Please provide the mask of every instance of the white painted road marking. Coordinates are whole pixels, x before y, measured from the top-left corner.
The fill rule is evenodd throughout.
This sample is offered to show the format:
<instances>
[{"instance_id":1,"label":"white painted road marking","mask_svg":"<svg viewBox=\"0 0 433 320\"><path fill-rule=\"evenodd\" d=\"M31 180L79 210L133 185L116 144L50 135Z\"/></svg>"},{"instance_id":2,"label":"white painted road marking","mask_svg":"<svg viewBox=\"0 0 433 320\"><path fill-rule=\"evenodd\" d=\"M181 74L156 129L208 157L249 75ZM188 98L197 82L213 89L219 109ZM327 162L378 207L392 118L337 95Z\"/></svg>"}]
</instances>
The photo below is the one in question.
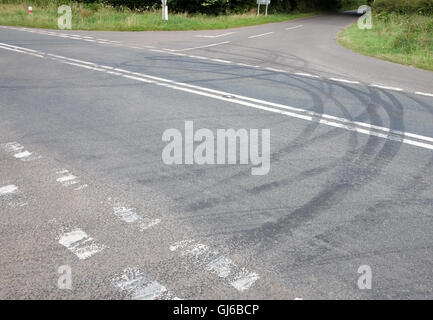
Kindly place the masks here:
<instances>
[{"instance_id":1,"label":"white painted road marking","mask_svg":"<svg viewBox=\"0 0 433 320\"><path fill-rule=\"evenodd\" d=\"M346 83L351 84L360 84L360 82L358 81L353 81L344 79L336 78L329 78L329 80L330 80L338 82Z\"/></svg>"},{"instance_id":2,"label":"white painted road marking","mask_svg":"<svg viewBox=\"0 0 433 320\"><path fill-rule=\"evenodd\" d=\"M237 32L227 32L229 33L225 33L217 35L196 35L196 37L209 38L215 38L227 36L233 34Z\"/></svg>"},{"instance_id":3,"label":"white painted road marking","mask_svg":"<svg viewBox=\"0 0 433 320\"><path fill-rule=\"evenodd\" d=\"M128 268L123 271L122 275L116 277L111 281L115 286L123 292L129 294L132 300L180 300L176 297L170 292L162 285L155 281L150 280L148 276L138 268Z\"/></svg>"},{"instance_id":4,"label":"white painted road marking","mask_svg":"<svg viewBox=\"0 0 433 320\"><path fill-rule=\"evenodd\" d=\"M56 172L56 174L61 176L56 179L56 181L62 184L63 186L68 187L72 185L77 185L81 182L80 181L78 177L72 174L71 174L68 170L64 169ZM73 189L77 191L88 187L88 185L86 184L82 184Z\"/></svg>"},{"instance_id":5,"label":"white painted road marking","mask_svg":"<svg viewBox=\"0 0 433 320\"><path fill-rule=\"evenodd\" d=\"M0 188L0 197L5 197L9 200L10 196L12 197L11 201L8 202L8 206L12 207L13 208L22 207L28 205L28 204L25 199L25 198L20 191L19 191L17 186L13 185L9 185L1 187Z\"/></svg>"},{"instance_id":6,"label":"white painted road marking","mask_svg":"<svg viewBox=\"0 0 433 320\"><path fill-rule=\"evenodd\" d=\"M173 52L181 52L194 50L199 49L212 47L221 45L230 43L230 41L227 41L223 42L206 45L200 46L188 48L182 49L163 49L165 50Z\"/></svg>"},{"instance_id":7,"label":"white painted road marking","mask_svg":"<svg viewBox=\"0 0 433 320\"><path fill-rule=\"evenodd\" d=\"M22 145L16 142L8 142L10 143L6 143L4 148L6 152L11 153L20 152L25 148Z\"/></svg>"},{"instance_id":8,"label":"white painted road marking","mask_svg":"<svg viewBox=\"0 0 433 320\"><path fill-rule=\"evenodd\" d=\"M59 178L56 179L56 181L61 183L65 186L73 185L79 183L78 177L72 174L70 174L67 170L64 172L56 172L60 174L65 174Z\"/></svg>"},{"instance_id":9,"label":"white painted road marking","mask_svg":"<svg viewBox=\"0 0 433 320\"><path fill-rule=\"evenodd\" d=\"M22 159L30 157L33 154L26 150L25 151L14 154L14 157L18 159Z\"/></svg>"},{"instance_id":10,"label":"white painted road marking","mask_svg":"<svg viewBox=\"0 0 433 320\"><path fill-rule=\"evenodd\" d=\"M14 185L8 185L6 186L0 187L0 196L3 196L16 193L16 192L18 189L18 187Z\"/></svg>"},{"instance_id":11,"label":"white painted road marking","mask_svg":"<svg viewBox=\"0 0 433 320\"><path fill-rule=\"evenodd\" d=\"M126 223L138 223L141 232L142 231L146 230L160 223L162 221L159 219L154 219L147 216L144 216L140 215L136 212L136 208L131 208L122 206L118 206L113 208L114 214L116 216Z\"/></svg>"},{"instance_id":12,"label":"white painted road marking","mask_svg":"<svg viewBox=\"0 0 433 320\"><path fill-rule=\"evenodd\" d=\"M303 25L299 25L297 26L285 28L285 30L291 30L303 27Z\"/></svg>"},{"instance_id":13,"label":"white painted road marking","mask_svg":"<svg viewBox=\"0 0 433 320\"><path fill-rule=\"evenodd\" d=\"M194 240L186 240L177 242L170 246L170 251L180 251L183 256L193 257L195 264L205 270L215 274L219 277L229 282L229 284L239 291L243 291L247 290L260 278L258 274L247 270L247 269L238 267L232 260L222 255L217 251L204 244L198 243Z\"/></svg>"},{"instance_id":14,"label":"white painted road marking","mask_svg":"<svg viewBox=\"0 0 433 320\"><path fill-rule=\"evenodd\" d=\"M260 37L272 34L275 32L269 32L265 33L256 35L250 36L247 38L250 39Z\"/></svg>"},{"instance_id":15,"label":"white painted road marking","mask_svg":"<svg viewBox=\"0 0 433 320\"><path fill-rule=\"evenodd\" d=\"M77 256L80 260L84 260L101 251L108 247L98 243L92 238L87 235L83 230L77 228L69 232L62 234L58 242L69 250Z\"/></svg>"},{"instance_id":16,"label":"white painted road marking","mask_svg":"<svg viewBox=\"0 0 433 320\"><path fill-rule=\"evenodd\" d=\"M433 97L433 94L431 93L417 92L415 92L415 94L424 96Z\"/></svg>"},{"instance_id":17,"label":"white painted road marking","mask_svg":"<svg viewBox=\"0 0 433 320\"><path fill-rule=\"evenodd\" d=\"M4 148L6 152L13 154L14 157L23 161L30 161L41 158L41 156L37 156L27 150L24 149L26 148L17 142L10 142L5 144Z\"/></svg>"},{"instance_id":18,"label":"white painted road marking","mask_svg":"<svg viewBox=\"0 0 433 320\"><path fill-rule=\"evenodd\" d=\"M297 72L293 74L306 77L315 78L320 78L319 76L306 73Z\"/></svg>"},{"instance_id":19,"label":"white painted road marking","mask_svg":"<svg viewBox=\"0 0 433 320\"><path fill-rule=\"evenodd\" d=\"M372 84L369 86L373 87L387 90L398 91L403 91L403 89L399 88L386 86L377 84Z\"/></svg>"},{"instance_id":20,"label":"white painted road marking","mask_svg":"<svg viewBox=\"0 0 433 320\"><path fill-rule=\"evenodd\" d=\"M334 127L377 137L423 148L433 150L433 144L417 141L416 140L420 140L431 142L433 138L411 133L393 130L386 128L330 115L317 113L304 109L243 96L184 83L140 73L115 68L115 70L127 74L121 74L122 77L186 92L224 101L235 104L249 107L279 114L291 117L319 123ZM83 64L66 62L71 59L66 57L56 56L59 58L51 58L61 63L70 64L75 66L102 72L108 72L102 66L89 62ZM20 50L20 53L31 54L24 50ZM407 139L407 137L415 138L415 140ZM230 96L230 98L225 97Z\"/></svg>"},{"instance_id":21,"label":"white painted road marking","mask_svg":"<svg viewBox=\"0 0 433 320\"><path fill-rule=\"evenodd\" d=\"M21 31L32 32L30 33L48 34L41 31L41 32L25 28L17 28L4 26L0 26L0 28L3 28ZM159 52L167 54L183 56L183 54L171 52L178 50L166 49L162 50L151 50L149 51ZM110 44L121 45L122 43L117 41L113 41L104 39L98 39L97 43L104 44ZM124 47L143 50L145 48L149 49L151 48L155 48L154 46L150 46L142 45L140 47L123 44ZM257 68L261 69L261 66L246 65L246 64L231 61L228 63L233 63L242 66ZM400 88L395 88L388 86L378 86L381 88L387 90L400 91ZM188 56L191 58L206 60L211 60L212 58L205 57L199 56ZM433 97L433 94L420 92L418 91L413 94L421 95L429 97ZM56 36L61 37L71 38L71 36L67 34L55 33ZM317 78L321 78L318 76L313 76L307 74L297 73L297 75ZM0 47L1 48L7 50L18 52L17 49L13 49L9 47L9 48ZM302 25L294 27L286 28L286 30L290 30L304 26ZM346 82L347 83L360 84L362 82L354 81L352 82ZM42 58L42 56L35 53L31 55ZM190 50L200 48L198 47L196 48L188 48L185 50ZM330 77L330 80L337 81L336 79ZM225 59L222 63L227 63ZM82 36L84 41L85 36ZM219 60L213 60L217 62ZM402 88L401 91L405 91ZM344 82L346 81L339 81Z\"/></svg>"},{"instance_id":22,"label":"white painted road marking","mask_svg":"<svg viewBox=\"0 0 433 320\"><path fill-rule=\"evenodd\" d=\"M286 71L284 70L272 68L271 67L267 67L264 69L271 71L281 73L286 73Z\"/></svg>"}]
</instances>

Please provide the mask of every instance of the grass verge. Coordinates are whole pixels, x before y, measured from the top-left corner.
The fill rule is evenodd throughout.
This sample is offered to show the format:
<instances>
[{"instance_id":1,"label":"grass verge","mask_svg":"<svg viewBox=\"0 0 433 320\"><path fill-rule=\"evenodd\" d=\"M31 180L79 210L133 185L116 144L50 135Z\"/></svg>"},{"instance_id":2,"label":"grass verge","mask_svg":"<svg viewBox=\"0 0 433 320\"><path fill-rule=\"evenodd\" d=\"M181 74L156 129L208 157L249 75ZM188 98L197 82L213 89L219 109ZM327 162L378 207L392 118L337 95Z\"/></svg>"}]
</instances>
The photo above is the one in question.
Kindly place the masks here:
<instances>
[{"instance_id":1,"label":"grass verge","mask_svg":"<svg viewBox=\"0 0 433 320\"><path fill-rule=\"evenodd\" d=\"M377 58L402 64L433 71L433 16L410 15L390 14L378 14L373 16L373 28L369 30L367 29L362 30L355 24L346 29L339 34L339 43L348 48L359 53Z\"/></svg>"},{"instance_id":2,"label":"grass verge","mask_svg":"<svg viewBox=\"0 0 433 320\"><path fill-rule=\"evenodd\" d=\"M1 1L0 6L0 25L31 27L53 29L57 29L57 21L60 16L57 12L58 5L67 4L72 8L72 30L79 30L135 31L168 30L188 30L221 29L255 25L274 22L280 22L293 19L306 17L314 15L314 13L271 14L266 17L262 15L258 18L253 12L245 14L214 16L179 14L169 14L169 21L162 21L160 11L136 11L125 8L115 8L100 4L88 4L64 1L60 2L54 1L33 1L15 0L13 1ZM33 6L33 15L29 14L27 10L28 6Z\"/></svg>"}]
</instances>

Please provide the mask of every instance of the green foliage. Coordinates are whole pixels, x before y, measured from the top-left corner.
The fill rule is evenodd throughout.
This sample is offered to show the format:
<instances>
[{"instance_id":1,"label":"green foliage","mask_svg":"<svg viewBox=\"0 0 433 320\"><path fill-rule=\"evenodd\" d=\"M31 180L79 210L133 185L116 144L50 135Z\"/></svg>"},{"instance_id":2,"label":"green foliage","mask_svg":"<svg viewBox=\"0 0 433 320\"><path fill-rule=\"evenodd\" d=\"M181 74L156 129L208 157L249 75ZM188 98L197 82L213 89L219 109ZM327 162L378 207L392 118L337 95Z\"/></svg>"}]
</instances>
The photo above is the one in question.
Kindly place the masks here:
<instances>
[{"instance_id":1,"label":"green foliage","mask_svg":"<svg viewBox=\"0 0 433 320\"><path fill-rule=\"evenodd\" d=\"M373 4L373 8L376 12L381 13L391 13L408 14L412 14L433 15L433 0L376 0Z\"/></svg>"},{"instance_id":2,"label":"green foliage","mask_svg":"<svg viewBox=\"0 0 433 320\"><path fill-rule=\"evenodd\" d=\"M177 12L198 13L211 14L215 15L231 13L244 13L254 9L256 6L256 0L168 0L167 2L171 11ZM342 2L352 0L271 0L270 12L289 12L294 10L298 11L325 10L334 10L341 7ZM123 6L133 9L143 9L158 8L162 5L160 0L102 0L105 3L117 7ZM83 2L100 2L101 0L77 0Z\"/></svg>"},{"instance_id":3,"label":"green foliage","mask_svg":"<svg viewBox=\"0 0 433 320\"><path fill-rule=\"evenodd\" d=\"M373 15L373 29L369 30L361 30L355 24L341 33L339 39L342 44L354 50L364 54L404 64L415 66L433 71L433 17L416 14L409 14L387 13L381 12Z\"/></svg>"},{"instance_id":4,"label":"green foliage","mask_svg":"<svg viewBox=\"0 0 433 320\"><path fill-rule=\"evenodd\" d=\"M195 30L232 28L274 22L279 22L311 16L315 13L303 13L273 14L257 17L255 12L240 14L215 15L176 13L171 12L168 21L162 21L160 10L144 10L140 8L130 9L124 6L114 7L110 5L95 2L89 3L80 3L68 0L53 0L49 1L37 0L0 0L0 25L20 26L57 29L57 20L59 16L57 12L58 5L69 4L72 10L72 29L77 30L102 30L125 31L166 30ZM30 16L27 11L27 5L33 5L34 13Z\"/></svg>"}]
</instances>

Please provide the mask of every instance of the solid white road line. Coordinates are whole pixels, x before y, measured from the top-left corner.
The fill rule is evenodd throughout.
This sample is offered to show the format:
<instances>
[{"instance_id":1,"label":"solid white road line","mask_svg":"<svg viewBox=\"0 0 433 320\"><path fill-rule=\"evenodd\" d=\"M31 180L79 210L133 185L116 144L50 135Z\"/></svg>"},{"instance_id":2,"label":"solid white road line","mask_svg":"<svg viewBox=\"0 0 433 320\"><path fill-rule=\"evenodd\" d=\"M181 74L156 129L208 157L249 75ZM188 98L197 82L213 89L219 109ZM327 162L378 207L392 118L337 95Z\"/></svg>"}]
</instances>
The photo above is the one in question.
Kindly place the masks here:
<instances>
[{"instance_id":1,"label":"solid white road line","mask_svg":"<svg viewBox=\"0 0 433 320\"><path fill-rule=\"evenodd\" d=\"M287 71L279 69L277 69L269 67L265 67L265 69L271 71L281 73L287 73Z\"/></svg>"},{"instance_id":2,"label":"solid white road line","mask_svg":"<svg viewBox=\"0 0 433 320\"><path fill-rule=\"evenodd\" d=\"M108 247L98 243L92 238L87 235L82 229L76 228L69 232L64 233L60 236L59 243L64 246L73 253L81 260L86 259Z\"/></svg>"},{"instance_id":3,"label":"solid white road line","mask_svg":"<svg viewBox=\"0 0 433 320\"><path fill-rule=\"evenodd\" d=\"M433 97L433 94L431 93L419 92L415 92L415 94L429 97Z\"/></svg>"},{"instance_id":4,"label":"solid white road line","mask_svg":"<svg viewBox=\"0 0 433 320\"><path fill-rule=\"evenodd\" d=\"M229 33L225 33L217 35L196 35L196 37L207 38L217 38L227 36L235 33L237 32L227 32Z\"/></svg>"},{"instance_id":5,"label":"solid white road line","mask_svg":"<svg viewBox=\"0 0 433 320\"><path fill-rule=\"evenodd\" d=\"M399 88L386 86L377 84L372 84L369 86L373 87L387 90L398 91L403 91L403 89Z\"/></svg>"},{"instance_id":6,"label":"solid white road line","mask_svg":"<svg viewBox=\"0 0 433 320\"><path fill-rule=\"evenodd\" d=\"M180 251L182 256L192 257L195 264L205 270L215 274L220 278L228 282L236 289L241 292L247 290L260 278L258 274L247 270L247 269L238 267L232 260L222 255L217 251L204 244L198 243L194 240L185 240L177 242L170 246L170 251Z\"/></svg>"},{"instance_id":7,"label":"solid white road line","mask_svg":"<svg viewBox=\"0 0 433 320\"><path fill-rule=\"evenodd\" d=\"M270 32L266 33L256 35L250 36L247 38L250 39L264 36L269 35L275 33L273 32Z\"/></svg>"},{"instance_id":8,"label":"solid white road line","mask_svg":"<svg viewBox=\"0 0 433 320\"><path fill-rule=\"evenodd\" d=\"M61 37L65 37L70 38L75 35L71 35L66 34L38 31L33 30L24 28L16 28L12 27L0 26L0 28L4 28L9 29L49 35ZM201 46L203 47L198 47L176 50L172 49L168 49L158 50L156 49L151 51L164 53L169 54L182 56L183 54L178 53L174 53L174 51L178 51L191 50L203 48L208 46ZM226 63L233 63L242 66L257 68L261 68L261 66L256 66L243 64L230 61L217 59L213 59L213 61L217 62ZM380 88L386 90L401 91L405 91L401 88L397 88L381 85L373 84L369 86ZM98 44L112 44L119 45L122 43L118 41L113 41L105 39L96 39ZM360 82L334 78L330 78L330 80L344 83L353 84L361 84ZM296 75L309 77L314 78L320 78L320 77L305 73L293 73ZM132 46L128 46L124 45L125 47L137 49L150 48L155 48L152 46L144 46L140 47ZM212 60L213 58L194 56L190 56L190 58L205 60ZM424 96L433 97L432 93L415 92L415 94ZM89 37L76 35L76 37L72 39L78 39L85 40L85 38L90 39L93 37ZM296 29L304 26L300 25L298 26L286 28L286 30ZM227 33L222 35L214 36L202 36L205 37L217 37L231 34L233 33ZM262 34L260 35L252 36L252 38L269 34L274 32ZM217 44L212 44L209 46L213 46L223 44L222 42ZM36 57L42 57L38 54L34 54ZM20 52L15 50L9 50L11 51ZM7 50L9 49L3 48Z\"/></svg>"},{"instance_id":9,"label":"solid white road line","mask_svg":"<svg viewBox=\"0 0 433 320\"><path fill-rule=\"evenodd\" d=\"M0 196L3 196L15 193L18 189L18 187L14 185L8 185L6 186L0 187Z\"/></svg>"},{"instance_id":10,"label":"solid white road line","mask_svg":"<svg viewBox=\"0 0 433 320\"><path fill-rule=\"evenodd\" d=\"M242 63L236 63L236 65L246 67L251 67L249 68L255 67L253 65Z\"/></svg>"},{"instance_id":11,"label":"solid white road line","mask_svg":"<svg viewBox=\"0 0 433 320\"><path fill-rule=\"evenodd\" d=\"M297 25L299 26L285 28L285 30L291 30L303 27L303 25Z\"/></svg>"},{"instance_id":12,"label":"solid white road line","mask_svg":"<svg viewBox=\"0 0 433 320\"><path fill-rule=\"evenodd\" d=\"M360 84L360 82L358 81L353 81L344 79L336 78L330 78L328 79L336 82L340 82L350 84Z\"/></svg>"},{"instance_id":13,"label":"solid white road line","mask_svg":"<svg viewBox=\"0 0 433 320\"><path fill-rule=\"evenodd\" d=\"M217 59L210 59L208 60L217 62L221 63L230 64L233 62L227 60Z\"/></svg>"},{"instance_id":14,"label":"solid white road line","mask_svg":"<svg viewBox=\"0 0 433 320\"><path fill-rule=\"evenodd\" d=\"M182 49L163 49L165 50L173 52L181 52L194 50L199 49L212 47L221 45L230 43L230 41L227 41L223 42L206 45L200 46L188 48Z\"/></svg>"},{"instance_id":15,"label":"solid white road line","mask_svg":"<svg viewBox=\"0 0 433 320\"><path fill-rule=\"evenodd\" d=\"M315 78L320 78L319 76L306 73L297 72L293 74L306 77Z\"/></svg>"},{"instance_id":16,"label":"solid white road line","mask_svg":"<svg viewBox=\"0 0 433 320\"><path fill-rule=\"evenodd\" d=\"M15 52L24 53L34 56L41 58L43 58L43 55L31 53L32 52L26 52L16 49L15 49L8 47L0 46L1 49L2 47L2 49Z\"/></svg>"},{"instance_id":17,"label":"solid white road line","mask_svg":"<svg viewBox=\"0 0 433 320\"><path fill-rule=\"evenodd\" d=\"M115 70L125 73L122 77L186 92L224 101L235 104L262 110L296 118L328 125L334 127L399 142L431 150L433 150L433 144L407 139L409 137L428 142L431 142L433 138L411 133L397 131L382 127L338 117L325 114L320 114L303 109L238 95L230 93L206 88L153 76L129 71L117 68ZM60 58L50 58L60 62L96 71L107 72L107 70L98 65L88 62L87 65L69 62ZM89 64L98 66L89 68ZM19 53L29 54L28 52L22 51Z\"/></svg>"}]
</instances>

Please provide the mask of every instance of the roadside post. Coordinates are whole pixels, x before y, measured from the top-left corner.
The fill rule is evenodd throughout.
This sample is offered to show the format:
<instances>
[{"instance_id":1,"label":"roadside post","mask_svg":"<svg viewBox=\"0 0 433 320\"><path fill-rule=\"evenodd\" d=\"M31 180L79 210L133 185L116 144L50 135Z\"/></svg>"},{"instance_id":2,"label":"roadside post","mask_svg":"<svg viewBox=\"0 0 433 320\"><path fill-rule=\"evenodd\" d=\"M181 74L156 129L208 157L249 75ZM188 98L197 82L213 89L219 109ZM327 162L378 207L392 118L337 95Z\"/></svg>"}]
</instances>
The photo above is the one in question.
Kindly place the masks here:
<instances>
[{"instance_id":1,"label":"roadside post","mask_svg":"<svg viewBox=\"0 0 433 320\"><path fill-rule=\"evenodd\" d=\"M270 0L257 0L258 8L257 12L257 16L261 15L260 14L260 5L265 5L265 16L267 16L268 8L269 3L270 5Z\"/></svg>"},{"instance_id":2,"label":"roadside post","mask_svg":"<svg viewBox=\"0 0 433 320\"><path fill-rule=\"evenodd\" d=\"M167 0L161 0L162 2L162 20L167 21L168 19L168 11Z\"/></svg>"},{"instance_id":3,"label":"roadside post","mask_svg":"<svg viewBox=\"0 0 433 320\"><path fill-rule=\"evenodd\" d=\"M29 14L33 14L33 9L30 5L28 8L28 12Z\"/></svg>"}]
</instances>

